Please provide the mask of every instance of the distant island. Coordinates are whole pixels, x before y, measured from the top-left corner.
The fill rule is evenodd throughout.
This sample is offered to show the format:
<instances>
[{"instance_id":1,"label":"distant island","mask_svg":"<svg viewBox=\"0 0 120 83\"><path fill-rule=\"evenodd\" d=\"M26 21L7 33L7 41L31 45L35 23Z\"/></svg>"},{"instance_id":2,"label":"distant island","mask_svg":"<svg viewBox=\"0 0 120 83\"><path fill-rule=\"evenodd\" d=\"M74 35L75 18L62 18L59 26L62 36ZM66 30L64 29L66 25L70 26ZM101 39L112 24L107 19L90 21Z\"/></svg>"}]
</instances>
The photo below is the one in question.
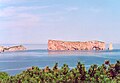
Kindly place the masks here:
<instances>
[{"instance_id":1,"label":"distant island","mask_svg":"<svg viewBox=\"0 0 120 83\"><path fill-rule=\"evenodd\" d=\"M80 41L76 42L66 41L52 40L48 40L48 50L105 50L105 42L97 41L93 41L79 42Z\"/></svg>"},{"instance_id":2,"label":"distant island","mask_svg":"<svg viewBox=\"0 0 120 83\"><path fill-rule=\"evenodd\" d=\"M0 46L0 52L13 51L17 51L26 50L26 49L23 45L20 45L16 46L8 47Z\"/></svg>"}]
</instances>

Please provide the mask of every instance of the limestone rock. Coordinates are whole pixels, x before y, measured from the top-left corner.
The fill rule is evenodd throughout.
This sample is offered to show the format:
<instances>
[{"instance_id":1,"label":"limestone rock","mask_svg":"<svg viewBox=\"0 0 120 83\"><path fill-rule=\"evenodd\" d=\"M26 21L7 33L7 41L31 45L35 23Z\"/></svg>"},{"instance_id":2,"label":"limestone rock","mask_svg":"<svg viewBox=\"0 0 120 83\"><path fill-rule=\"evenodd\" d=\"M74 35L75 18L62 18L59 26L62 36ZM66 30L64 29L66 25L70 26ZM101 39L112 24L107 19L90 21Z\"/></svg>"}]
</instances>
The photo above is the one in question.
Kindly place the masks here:
<instances>
[{"instance_id":1,"label":"limestone rock","mask_svg":"<svg viewBox=\"0 0 120 83\"><path fill-rule=\"evenodd\" d=\"M23 46L21 45L17 46L7 47L0 46L0 52L11 51L20 51L25 50L27 49Z\"/></svg>"},{"instance_id":2,"label":"limestone rock","mask_svg":"<svg viewBox=\"0 0 120 83\"><path fill-rule=\"evenodd\" d=\"M108 49L109 50L113 50L113 47L111 42Z\"/></svg>"},{"instance_id":3,"label":"limestone rock","mask_svg":"<svg viewBox=\"0 0 120 83\"><path fill-rule=\"evenodd\" d=\"M4 52L4 47L2 46L0 46L0 52Z\"/></svg>"},{"instance_id":4,"label":"limestone rock","mask_svg":"<svg viewBox=\"0 0 120 83\"><path fill-rule=\"evenodd\" d=\"M74 42L66 41L52 40L48 40L48 50L104 50L105 48L105 42L97 41L93 41L79 42Z\"/></svg>"},{"instance_id":5,"label":"limestone rock","mask_svg":"<svg viewBox=\"0 0 120 83\"><path fill-rule=\"evenodd\" d=\"M14 46L7 48L7 51L19 51L26 50L26 48L24 46L20 45L18 46Z\"/></svg>"}]
</instances>

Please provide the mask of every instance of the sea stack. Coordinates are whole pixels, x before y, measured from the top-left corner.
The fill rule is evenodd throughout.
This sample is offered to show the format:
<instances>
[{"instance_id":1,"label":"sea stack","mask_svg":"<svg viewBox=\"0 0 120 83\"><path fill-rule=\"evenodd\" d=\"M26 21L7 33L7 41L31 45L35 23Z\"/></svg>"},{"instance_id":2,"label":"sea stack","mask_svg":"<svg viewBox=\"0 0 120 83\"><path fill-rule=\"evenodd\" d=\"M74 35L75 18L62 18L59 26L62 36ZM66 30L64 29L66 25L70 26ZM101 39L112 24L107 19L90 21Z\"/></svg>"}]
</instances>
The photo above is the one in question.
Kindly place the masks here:
<instances>
[{"instance_id":1,"label":"sea stack","mask_svg":"<svg viewBox=\"0 0 120 83\"><path fill-rule=\"evenodd\" d=\"M113 50L113 46L111 42L109 45L109 49L108 47L109 50Z\"/></svg>"},{"instance_id":2,"label":"sea stack","mask_svg":"<svg viewBox=\"0 0 120 83\"><path fill-rule=\"evenodd\" d=\"M4 52L4 47L2 46L0 46L0 52Z\"/></svg>"},{"instance_id":3,"label":"sea stack","mask_svg":"<svg viewBox=\"0 0 120 83\"><path fill-rule=\"evenodd\" d=\"M52 40L48 40L48 50L105 50L105 42L97 41L91 41L81 42L77 41L77 42L66 41Z\"/></svg>"}]
</instances>

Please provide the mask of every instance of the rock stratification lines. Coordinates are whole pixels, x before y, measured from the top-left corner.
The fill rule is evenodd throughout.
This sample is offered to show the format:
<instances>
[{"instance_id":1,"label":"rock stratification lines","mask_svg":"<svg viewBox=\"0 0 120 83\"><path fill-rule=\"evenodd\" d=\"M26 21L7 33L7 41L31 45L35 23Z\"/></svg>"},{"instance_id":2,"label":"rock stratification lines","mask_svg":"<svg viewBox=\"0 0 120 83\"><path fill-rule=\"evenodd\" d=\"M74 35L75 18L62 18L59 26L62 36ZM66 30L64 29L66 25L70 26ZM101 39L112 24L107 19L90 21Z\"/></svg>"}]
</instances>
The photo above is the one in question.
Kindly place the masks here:
<instances>
[{"instance_id":1,"label":"rock stratification lines","mask_svg":"<svg viewBox=\"0 0 120 83\"><path fill-rule=\"evenodd\" d=\"M52 40L48 40L48 50L105 50L105 42L97 41L93 41L79 42L74 42L66 41Z\"/></svg>"}]
</instances>

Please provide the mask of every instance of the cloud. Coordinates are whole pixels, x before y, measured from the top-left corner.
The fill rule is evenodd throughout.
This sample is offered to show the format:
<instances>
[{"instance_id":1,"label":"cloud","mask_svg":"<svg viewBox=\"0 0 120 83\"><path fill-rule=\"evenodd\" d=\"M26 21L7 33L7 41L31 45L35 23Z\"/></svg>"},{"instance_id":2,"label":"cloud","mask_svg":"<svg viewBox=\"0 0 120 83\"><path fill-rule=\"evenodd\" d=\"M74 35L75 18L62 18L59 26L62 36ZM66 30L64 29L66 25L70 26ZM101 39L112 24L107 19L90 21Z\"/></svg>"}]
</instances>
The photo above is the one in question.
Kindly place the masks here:
<instances>
[{"instance_id":1,"label":"cloud","mask_svg":"<svg viewBox=\"0 0 120 83\"><path fill-rule=\"evenodd\" d=\"M9 28L7 27L12 28L27 28L39 26L41 23L40 18L41 20L41 16L38 14L28 13L29 10L38 10L43 9L49 7L47 6L33 6L29 7L25 6L14 7L10 6L11 7L6 7L2 9L0 9L0 23L1 27ZM4 21L2 20L5 19Z\"/></svg>"},{"instance_id":2,"label":"cloud","mask_svg":"<svg viewBox=\"0 0 120 83\"><path fill-rule=\"evenodd\" d=\"M4 5L9 4L17 3L22 1L22 2L26 0L0 0L0 4L6 4Z\"/></svg>"},{"instance_id":3,"label":"cloud","mask_svg":"<svg viewBox=\"0 0 120 83\"><path fill-rule=\"evenodd\" d=\"M3 4L19 3L19 2L27 2L28 0L0 0L0 3L3 3ZM30 1L30 0L29 0Z\"/></svg>"},{"instance_id":4,"label":"cloud","mask_svg":"<svg viewBox=\"0 0 120 83\"><path fill-rule=\"evenodd\" d=\"M15 16L9 20L0 22L1 27L8 28L31 28L37 26L38 26L38 23L40 25L41 20L40 22L40 17L30 14L19 14Z\"/></svg>"},{"instance_id":5,"label":"cloud","mask_svg":"<svg viewBox=\"0 0 120 83\"><path fill-rule=\"evenodd\" d=\"M76 11L80 9L77 7L69 7L65 9L70 12L72 11Z\"/></svg>"},{"instance_id":6,"label":"cloud","mask_svg":"<svg viewBox=\"0 0 120 83\"><path fill-rule=\"evenodd\" d=\"M50 23L61 22L63 22L65 19L64 15L68 13L69 12L76 11L80 8L74 7L62 8L62 10L60 11L56 10L58 11L51 11L53 12L48 11L47 13L42 12L41 14L39 11L44 9L53 8L50 6L6 6L8 7L1 8L0 11L0 18L3 18L1 19L0 19L0 23L1 27L12 28L28 28L41 27L42 24L43 26ZM5 21L1 20L3 19L5 19ZM38 13L34 13L34 11L36 12Z\"/></svg>"},{"instance_id":7,"label":"cloud","mask_svg":"<svg viewBox=\"0 0 120 83\"><path fill-rule=\"evenodd\" d=\"M10 0L0 0L0 2L4 3L12 1Z\"/></svg>"},{"instance_id":8,"label":"cloud","mask_svg":"<svg viewBox=\"0 0 120 83\"><path fill-rule=\"evenodd\" d=\"M8 8L0 9L0 17L5 17L12 16L16 14L16 10L12 7L6 7Z\"/></svg>"},{"instance_id":9,"label":"cloud","mask_svg":"<svg viewBox=\"0 0 120 83\"><path fill-rule=\"evenodd\" d=\"M16 8L20 11L21 11L34 10L42 9L47 8L49 8L49 6L31 6L29 7L23 6L19 7Z\"/></svg>"},{"instance_id":10,"label":"cloud","mask_svg":"<svg viewBox=\"0 0 120 83\"><path fill-rule=\"evenodd\" d=\"M89 11L96 13L102 12L103 10L99 8L89 8Z\"/></svg>"},{"instance_id":11,"label":"cloud","mask_svg":"<svg viewBox=\"0 0 120 83\"><path fill-rule=\"evenodd\" d=\"M36 27L41 25L41 15L39 13L35 14L31 12L31 13L27 11L35 11L33 10L38 11L42 9L48 8L50 6L9 6L7 7L1 8L0 11L0 23L1 27L9 28L7 27L12 28L17 28L15 27L20 28L26 28L30 27L28 28L32 27Z\"/></svg>"},{"instance_id":12,"label":"cloud","mask_svg":"<svg viewBox=\"0 0 120 83\"><path fill-rule=\"evenodd\" d=\"M16 7L11 6L9 7L5 7L7 8L0 9L0 17L14 16L17 14L22 13L22 12L25 13L26 12L27 14L27 11L36 10L45 9L43 8L48 8L50 6L29 6L31 7L26 6L22 6Z\"/></svg>"}]
</instances>

